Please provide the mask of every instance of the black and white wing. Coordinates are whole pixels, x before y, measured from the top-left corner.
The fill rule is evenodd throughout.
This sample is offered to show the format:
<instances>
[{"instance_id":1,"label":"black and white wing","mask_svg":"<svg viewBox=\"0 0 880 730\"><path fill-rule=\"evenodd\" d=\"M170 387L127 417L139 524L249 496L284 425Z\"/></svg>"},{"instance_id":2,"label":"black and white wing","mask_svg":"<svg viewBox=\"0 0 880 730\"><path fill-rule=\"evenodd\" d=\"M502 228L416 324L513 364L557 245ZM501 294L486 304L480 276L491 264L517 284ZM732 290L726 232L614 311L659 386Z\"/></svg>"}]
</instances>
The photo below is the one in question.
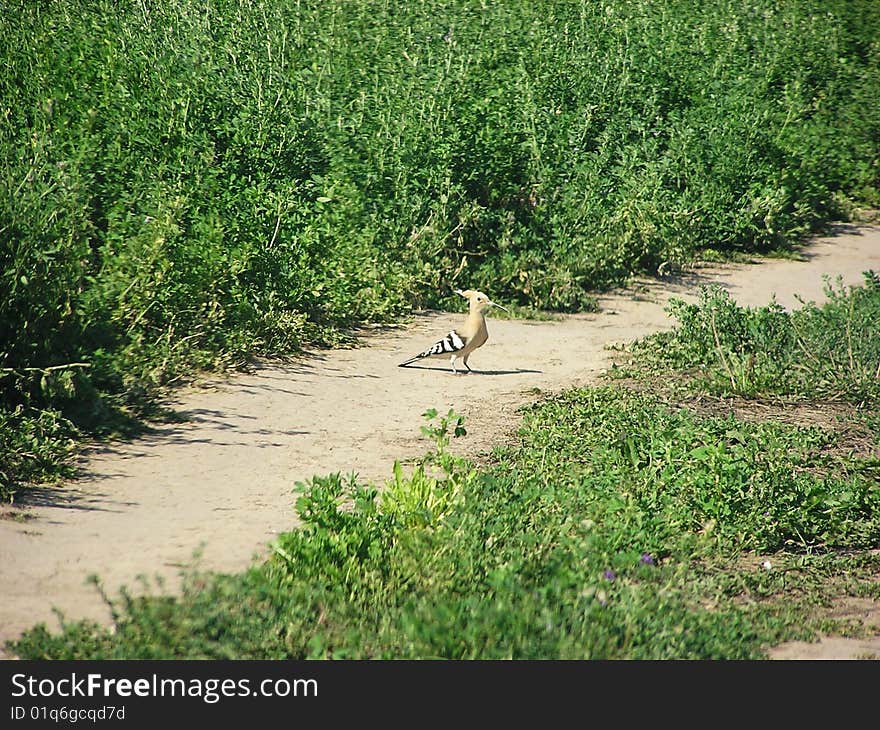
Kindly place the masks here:
<instances>
[{"instance_id":1,"label":"black and white wing","mask_svg":"<svg viewBox=\"0 0 880 730\"><path fill-rule=\"evenodd\" d=\"M404 366L423 358L454 353L463 349L466 344L466 339L455 330L451 330L446 336L439 340L427 349L411 358L399 364L399 366Z\"/></svg>"}]
</instances>

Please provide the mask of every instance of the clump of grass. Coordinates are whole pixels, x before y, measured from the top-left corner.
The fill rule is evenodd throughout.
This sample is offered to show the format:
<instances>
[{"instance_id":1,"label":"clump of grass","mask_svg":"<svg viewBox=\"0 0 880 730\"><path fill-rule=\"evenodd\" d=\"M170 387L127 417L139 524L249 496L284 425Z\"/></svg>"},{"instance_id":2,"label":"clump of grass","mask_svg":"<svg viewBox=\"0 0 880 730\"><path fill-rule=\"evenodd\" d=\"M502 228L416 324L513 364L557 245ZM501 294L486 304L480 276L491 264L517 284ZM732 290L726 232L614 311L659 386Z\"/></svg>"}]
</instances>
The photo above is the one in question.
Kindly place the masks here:
<instances>
[{"instance_id":1,"label":"clump of grass","mask_svg":"<svg viewBox=\"0 0 880 730\"><path fill-rule=\"evenodd\" d=\"M14 502L18 491L31 485L53 483L63 478L71 477L75 473L72 462L79 434L75 426L59 412L51 409L31 409L20 406L12 410L0 410L0 502Z\"/></svg>"},{"instance_id":2,"label":"clump of grass","mask_svg":"<svg viewBox=\"0 0 880 730\"><path fill-rule=\"evenodd\" d=\"M694 375L696 387L715 393L751 396L775 394L841 400L860 405L876 405L880 399L880 278L875 272L865 272L863 286L844 287L826 282L827 302L818 305L812 301L789 313L777 304L754 308L738 306L726 291L718 287L703 287L698 303L690 304L678 299L671 300L668 312L678 320L673 330L648 337L629 348L639 356L635 369L644 372L658 365Z\"/></svg>"}]
</instances>

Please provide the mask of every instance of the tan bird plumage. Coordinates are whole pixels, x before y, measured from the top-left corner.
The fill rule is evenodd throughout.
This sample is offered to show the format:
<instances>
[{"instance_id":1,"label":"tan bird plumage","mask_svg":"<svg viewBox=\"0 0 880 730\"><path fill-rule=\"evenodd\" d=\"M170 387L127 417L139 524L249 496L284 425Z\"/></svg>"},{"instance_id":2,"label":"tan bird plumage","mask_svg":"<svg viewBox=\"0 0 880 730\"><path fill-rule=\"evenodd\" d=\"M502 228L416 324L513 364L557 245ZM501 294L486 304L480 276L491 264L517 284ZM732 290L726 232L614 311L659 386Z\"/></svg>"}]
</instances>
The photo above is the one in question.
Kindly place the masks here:
<instances>
[{"instance_id":1,"label":"tan bird plumage","mask_svg":"<svg viewBox=\"0 0 880 730\"><path fill-rule=\"evenodd\" d=\"M450 331L447 335L419 354L399 364L402 367L422 358L449 356L453 373L457 374L455 363L456 359L461 358L467 370L471 371L468 361L469 356L488 340L488 331L486 323L485 312L494 306L508 312L504 307L491 301L486 294L473 290L455 290L455 292L469 300L469 312L464 324Z\"/></svg>"}]
</instances>

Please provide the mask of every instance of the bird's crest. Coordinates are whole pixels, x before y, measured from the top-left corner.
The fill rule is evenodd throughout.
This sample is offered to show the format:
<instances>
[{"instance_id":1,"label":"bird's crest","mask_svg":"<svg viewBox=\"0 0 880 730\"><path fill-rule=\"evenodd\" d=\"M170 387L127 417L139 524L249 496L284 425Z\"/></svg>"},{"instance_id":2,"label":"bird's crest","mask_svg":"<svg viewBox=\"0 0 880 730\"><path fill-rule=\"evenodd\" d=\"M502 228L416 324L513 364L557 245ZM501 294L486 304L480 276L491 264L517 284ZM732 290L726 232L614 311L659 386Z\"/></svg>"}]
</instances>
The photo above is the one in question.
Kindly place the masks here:
<instances>
[{"instance_id":1,"label":"bird's crest","mask_svg":"<svg viewBox=\"0 0 880 730\"><path fill-rule=\"evenodd\" d=\"M472 307L476 305L480 311L492 307L496 307L505 311L510 312L506 308L494 302L483 292L477 290L467 289L468 290L453 289L455 293L469 300Z\"/></svg>"}]
</instances>

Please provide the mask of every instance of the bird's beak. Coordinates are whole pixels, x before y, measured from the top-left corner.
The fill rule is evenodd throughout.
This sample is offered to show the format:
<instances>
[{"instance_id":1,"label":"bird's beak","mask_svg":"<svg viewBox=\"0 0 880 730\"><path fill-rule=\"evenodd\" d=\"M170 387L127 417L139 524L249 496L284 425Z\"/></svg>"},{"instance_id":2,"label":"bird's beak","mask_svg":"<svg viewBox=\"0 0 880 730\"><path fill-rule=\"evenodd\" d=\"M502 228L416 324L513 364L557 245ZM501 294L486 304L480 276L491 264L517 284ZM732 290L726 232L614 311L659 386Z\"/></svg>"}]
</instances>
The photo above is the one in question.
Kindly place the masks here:
<instances>
[{"instance_id":1,"label":"bird's beak","mask_svg":"<svg viewBox=\"0 0 880 730\"><path fill-rule=\"evenodd\" d=\"M463 291L458 289L454 289L453 292L462 296L466 296L465 295Z\"/></svg>"},{"instance_id":2,"label":"bird's beak","mask_svg":"<svg viewBox=\"0 0 880 730\"><path fill-rule=\"evenodd\" d=\"M499 308L508 313L509 313L509 310L502 306L490 300L488 303L492 306Z\"/></svg>"}]
</instances>

